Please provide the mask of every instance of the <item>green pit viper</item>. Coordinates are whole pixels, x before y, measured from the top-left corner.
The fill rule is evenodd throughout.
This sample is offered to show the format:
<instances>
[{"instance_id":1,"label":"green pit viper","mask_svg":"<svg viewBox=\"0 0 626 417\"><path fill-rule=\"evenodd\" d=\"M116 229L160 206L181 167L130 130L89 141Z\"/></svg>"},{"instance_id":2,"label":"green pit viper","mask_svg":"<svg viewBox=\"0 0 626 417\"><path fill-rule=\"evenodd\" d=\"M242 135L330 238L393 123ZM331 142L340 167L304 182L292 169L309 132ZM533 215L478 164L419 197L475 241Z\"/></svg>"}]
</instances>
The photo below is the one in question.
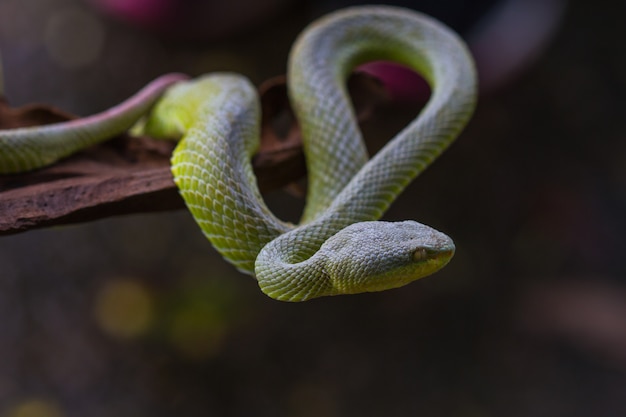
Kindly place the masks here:
<instances>
[{"instance_id":1,"label":"green pit viper","mask_svg":"<svg viewBox=\"0 0 626 417\"><path fill-rule=\"evenodd\" d=\"M0 173L10 174L44 167L83 148L112 137L133 127L154 138L180 138L172 157L172 173L181 194L198 225L219 253L239 270L255 276L263 293L283 301L301 301L323 296L379 291L402 286L439 270L450 261L456 247L447 235L414 221L392 222L377 221L399 193L457 137L474 110L476 91L476 75L472 59L460 37L440 23L415 11L387 6L360 6L337 11L311 24L298 38L290 54L287 76L290 99L301 128L308 173L307 203L299 226L281 221L270 212L260 195L250 161L259 144L260 106L255 87L243 76L231 73L214 73L191 80L179 73L161 76L125 102L101 114L59 124L0 131ZM388 60L404 64L423 76L431 87L431 98L417 117L370 159L364 146L344 82L354 68L371 60Z\"/></svg>"}]
</instances>

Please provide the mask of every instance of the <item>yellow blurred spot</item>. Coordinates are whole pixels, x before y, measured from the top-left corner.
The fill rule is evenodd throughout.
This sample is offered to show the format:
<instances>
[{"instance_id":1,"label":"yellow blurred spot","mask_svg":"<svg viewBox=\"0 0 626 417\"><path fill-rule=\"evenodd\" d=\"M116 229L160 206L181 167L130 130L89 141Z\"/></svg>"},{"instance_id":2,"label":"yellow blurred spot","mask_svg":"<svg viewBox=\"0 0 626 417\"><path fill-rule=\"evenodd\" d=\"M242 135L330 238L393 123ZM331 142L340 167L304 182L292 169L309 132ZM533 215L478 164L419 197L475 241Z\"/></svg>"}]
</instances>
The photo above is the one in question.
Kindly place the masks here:
<instances>
[{"instance_id":1,"label":"yellow blurred spot","mask_svg":"<svg viewBox=\"0 0 626 417\"><path fill-rule=\"evenodd\" d=\"M58 406L51 402L40 400L29 400L22 403L9 410L7 414L8 417L64 417L64 414Z\"/></svg>"},{"instance_id":2,"label":"yellow blurred spot","mask_svg":"<svg viewBox=\"0 0 626 417\"><path fill-rule=\"evenodd\" d=\"M222 316L209 306L200 304L198 305L191 305L180 311L173 318L169 332L171 341L174 345L182 354L190 359L197 360L201 360L211 356L219 351L225 332L225 327Z\"/></svg>"},{"instance_id":3,"label":"yellow blurred spot","mask_svg":"<svg viewBox=\"0 0 626 417\"><path fill-rule=\"evenodd\" d=\"M116 337L123 338L131 338L143 334L150 326L153 316L153 306L152 300L146 289L136 282L126 280L110 281L103 287L97 296L95 307L96 319L104 331Z\"/></svg>"},{"instance_id":4,"label":"yellow blurred spot","mask_svg":"<svg viewBox=\"0 0 626 417\"><path fill-rule=\"evenodd\" d=\"M46 24L44 34L44 42L49 54L60 66L71 69L83 67L93 63L99 58L105 39L105 29L99 20L91 14L78 8L69 8L53 13Z\"/></svg>"}]
</instances>

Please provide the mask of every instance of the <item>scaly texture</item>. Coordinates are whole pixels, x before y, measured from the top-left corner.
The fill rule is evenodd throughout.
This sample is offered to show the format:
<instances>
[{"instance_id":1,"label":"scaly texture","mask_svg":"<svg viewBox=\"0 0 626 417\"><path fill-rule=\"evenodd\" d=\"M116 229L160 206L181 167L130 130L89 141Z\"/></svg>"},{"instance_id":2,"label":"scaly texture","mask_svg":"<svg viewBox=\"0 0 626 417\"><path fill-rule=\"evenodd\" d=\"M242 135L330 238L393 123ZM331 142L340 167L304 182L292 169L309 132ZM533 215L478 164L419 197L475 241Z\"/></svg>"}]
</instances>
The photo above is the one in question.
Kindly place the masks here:
<instances>
[{"instance_id":1,"label":"scaly texture","mask_svg":"<svg viewBox=\"0 0 626 417\"><path fill-rule=\"evenodd\" d=\"M473 111L476 91L476 77L471 58L460 38L439 23L409 9L382 7L352 7L320 19L304 31L291 52L288 73L290 97L302 128L309 179L308 199L301 224L296 227L278 220L263 203L249 162L258 145L260 111L257 95L251 83L237 74L217 73L168 87L179 75L159 80L122 113L121 122L99 114L90 126L63 124L49 127L0 132L0 172L14 172L43 166L78 149L126 128L163 94L137 129L156 137L181 138L172 158L172 173L192 215L215 248L241 271L255 275L262 291L276 299L296 302L322 296L383 290L398 287L437 271L449 261L455 251L451 238L427 226L411 221L393 223L377 221L399 193L442 152L461 131ZM343 82L351 70L363 62L380 59L399 61L421 74L431 84L431 98L421 114L369 161Z\"/></svg>"},{"instance_id":2,"label":"scaly texture","mask_svg":"<svg viewBox=\"0 0 626 417\"><path fill-rule=\"evenodd\" d=\"M9 130L0 130L0 174L17 173L37 169L51 164L80 150L125 132L141 117L145 114L168 87L189 77L182 74L167 74L153 81L132 97L119 105L99 114L67 122L54 124L38 127L21 128Z\"/></svg>"}]
</instances>

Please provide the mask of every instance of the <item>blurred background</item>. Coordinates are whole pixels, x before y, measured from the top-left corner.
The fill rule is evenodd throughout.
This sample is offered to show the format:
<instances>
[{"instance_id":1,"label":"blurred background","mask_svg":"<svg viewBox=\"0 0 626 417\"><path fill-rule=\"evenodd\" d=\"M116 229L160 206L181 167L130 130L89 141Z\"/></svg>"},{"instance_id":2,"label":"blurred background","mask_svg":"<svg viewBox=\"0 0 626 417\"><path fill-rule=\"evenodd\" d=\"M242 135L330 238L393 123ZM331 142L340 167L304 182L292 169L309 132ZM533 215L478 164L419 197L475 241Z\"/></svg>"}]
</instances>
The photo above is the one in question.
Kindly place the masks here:
<instances>
[{"instance_id":1,"label":"blurred background","mask_svg":"<svg viewBox=\"0 0 626 417\"><path fill-rule=\"evenodd\" d=\"M398 290L295 304L276 302L263 295L250 277L241 275L218 257L186 212L115 218L82 225L30 232L0 239L0 417L314 416L613 417L626 416L626 190L626 52L624 48L626 4L621 0L501 0L396 1L435 16L461 32L477 58L482 92L474 119L455 145L410 186L387 214L388 219L416 219L452 235L459 251L442 272ZM289 47L296 34L314 17L357 1L234 0L221 1L125 0L0 0L0 39L7 99L14 105L43 101L84 116L118 103L160 73L177 70L194 75L221 69L244 73L256 83L284 71ZM366 137L387 139L418 111L428 93L414 74L378 63L367 68L386 81L395 100L364 127ZM266 197L283 217L295 219L302 202L280 191Z\"/></svg>"}]
</instances>

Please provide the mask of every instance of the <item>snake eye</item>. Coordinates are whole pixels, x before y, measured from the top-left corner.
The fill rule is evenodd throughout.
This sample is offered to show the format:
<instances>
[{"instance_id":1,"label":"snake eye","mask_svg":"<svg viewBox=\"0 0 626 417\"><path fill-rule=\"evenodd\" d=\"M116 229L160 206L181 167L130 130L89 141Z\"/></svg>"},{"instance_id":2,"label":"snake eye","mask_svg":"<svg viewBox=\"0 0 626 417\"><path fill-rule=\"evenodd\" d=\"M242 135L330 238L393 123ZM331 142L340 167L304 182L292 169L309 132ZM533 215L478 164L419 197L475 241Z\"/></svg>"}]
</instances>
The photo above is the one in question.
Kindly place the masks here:
<instances>
[{"instance_id":1,"label":"snake eye","mask_svg":"<svg viewBox=\"0 0 626 417\"><path fill-rule=\"evenodd\" d=\"M413 260L416 261L421 261L426 259L428 254L427 255L427 250L424 248L418 248L413 254Z\"/></svg>"}]
</instances>

